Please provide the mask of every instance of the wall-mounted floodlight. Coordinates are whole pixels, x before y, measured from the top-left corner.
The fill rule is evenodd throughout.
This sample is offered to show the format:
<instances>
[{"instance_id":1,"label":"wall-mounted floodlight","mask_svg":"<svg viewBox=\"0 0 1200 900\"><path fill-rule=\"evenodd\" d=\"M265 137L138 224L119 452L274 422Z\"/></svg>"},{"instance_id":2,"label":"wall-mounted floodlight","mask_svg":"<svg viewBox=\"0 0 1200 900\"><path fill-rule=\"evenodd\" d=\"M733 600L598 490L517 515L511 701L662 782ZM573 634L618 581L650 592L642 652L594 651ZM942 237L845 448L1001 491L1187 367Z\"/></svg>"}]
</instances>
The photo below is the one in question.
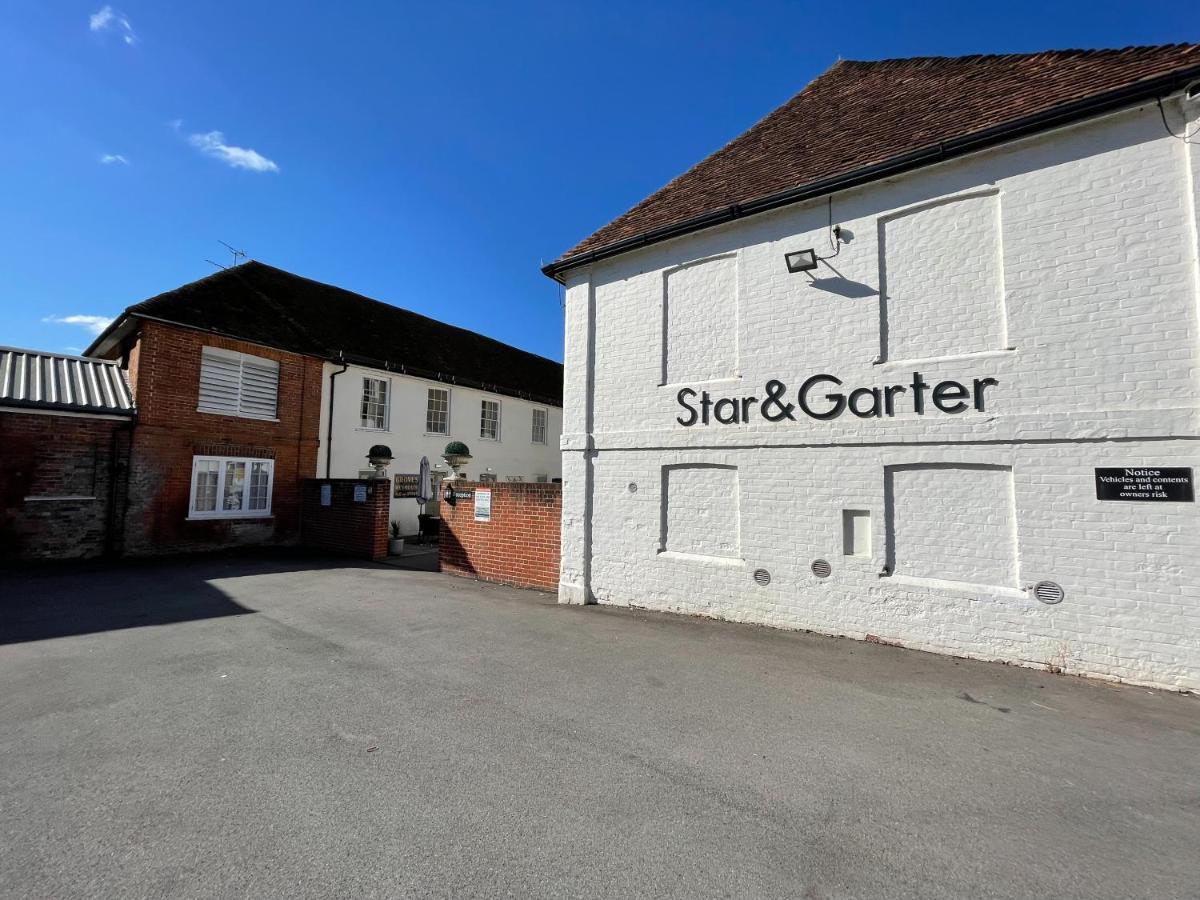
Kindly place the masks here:
<instances>
[{"instance_id":1,"label":"wall-mounted floodlight","mask_svg":"<svg viewBox=\"0 0 1200 900\"><path fill-rule=\"evenodd\" d=\"M795 273L809 271L815 269L819 263L814 249L806 249L785 254L785 260L789 273Z\"/></svg>"}]
</instances>

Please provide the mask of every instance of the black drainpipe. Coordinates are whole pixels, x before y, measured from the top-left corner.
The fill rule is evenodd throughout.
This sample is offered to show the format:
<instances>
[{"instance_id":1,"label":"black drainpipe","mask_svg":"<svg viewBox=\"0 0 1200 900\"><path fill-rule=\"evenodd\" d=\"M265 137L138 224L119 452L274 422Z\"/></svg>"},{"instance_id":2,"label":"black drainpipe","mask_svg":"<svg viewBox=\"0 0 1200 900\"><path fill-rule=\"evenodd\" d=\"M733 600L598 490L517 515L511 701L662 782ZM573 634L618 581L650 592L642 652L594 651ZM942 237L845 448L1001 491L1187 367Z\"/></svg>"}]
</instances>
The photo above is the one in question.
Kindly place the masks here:
<instances>
[{"instance_id":1,"label":"black drainpipe","mask_svg":"<svg viewBox=\"0 0 1200 900\"><path fill-rule=\"evenodd\" d=\"M344 353L340 353L339 358L343 360L341 370L331 373L329 378L330 388L328 411L326 466L326 478L331 478L331 463L333 428L335 378L346 371L349 366L344 360Z\"/></svg>"},{"instance_id":2,"label":"black drainpipe","mask_svg":"<svg viewBox=\"0 0 1200 900\"><path fill-rule=\"evenodd\" d=\"M131 466L133 435L136 422L132 420L112 430L110 442L110 455L108 471L109 481L109 494L105 519L105 529L103 553L105 557L121 556L123 552L126 515L129 499L129 483L131 476ZM123 443L125 452L122 460L120 451ZM126 440L120 440L123 433Z\"/></svg>"}]
</instances>

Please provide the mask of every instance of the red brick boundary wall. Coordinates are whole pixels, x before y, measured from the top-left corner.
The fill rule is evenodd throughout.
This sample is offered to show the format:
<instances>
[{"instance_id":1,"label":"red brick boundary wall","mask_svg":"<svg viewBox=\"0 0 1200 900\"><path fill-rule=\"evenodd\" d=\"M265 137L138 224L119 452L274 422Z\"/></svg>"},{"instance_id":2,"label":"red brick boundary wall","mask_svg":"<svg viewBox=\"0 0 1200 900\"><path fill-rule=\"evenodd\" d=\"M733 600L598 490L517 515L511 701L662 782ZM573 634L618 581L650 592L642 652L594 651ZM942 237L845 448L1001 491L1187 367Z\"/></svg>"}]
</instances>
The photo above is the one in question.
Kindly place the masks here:
<instances>
[{"instance_id":1,"label":"red brick boundary wall","mask_svg":"<svg viewBox=\"0 0 1200 900\"><path fill-rule=\"evenodd\" d=\"M47 414L8 410L0 411L0 560L88 558L119 553L124 507L125 482L132 420Z\"/></svg>"},{"instance_id":2,"label":"red brick boundary wall","mask_svg":"<svg viewBox=\"0 0 1200 900\"><path fill-rule=\"evenodd\" d=\"M390 488L390 480L328 479L307 479L302 485L301 544L311 549L375 560L385 559L388 552ZM328 506L322 503L322 487L327 487Z\"/></svg>"},{"instance_id":3,"label":"red brick boundary wall","mask_svg":"<svg viewBox=\"0 0 1200 900\"><path fill-rule=\"evenodd\" d=\"M444 497L441 504L440 567L442 571L489 581L544 590L557 590L559 579L561 498L561 485L552 483L497 483L453 482L453 491L458 494L469 493L469 497L454 499L453 504ZM478 490L491 490L491 521L476 521L474 492Z\"/></svg>"}]
</instances>

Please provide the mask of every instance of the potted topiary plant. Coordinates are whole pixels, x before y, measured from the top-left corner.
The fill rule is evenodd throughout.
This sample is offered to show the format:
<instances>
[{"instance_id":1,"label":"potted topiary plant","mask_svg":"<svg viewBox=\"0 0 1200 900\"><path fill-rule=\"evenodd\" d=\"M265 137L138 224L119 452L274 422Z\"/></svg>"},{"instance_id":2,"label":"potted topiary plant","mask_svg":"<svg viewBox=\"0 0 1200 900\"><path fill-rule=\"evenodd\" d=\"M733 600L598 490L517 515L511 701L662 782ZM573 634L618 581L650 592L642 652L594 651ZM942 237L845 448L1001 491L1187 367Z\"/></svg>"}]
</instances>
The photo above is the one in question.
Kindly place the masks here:
<instances>
[{"instance_id":1,"label":"potted topiary plant","mask_svg":"<svg viewBox=\"0 0 1200 900\"><path fill-rule=\"evenodd\" d=\"M452 470L452 475L445 480L451 481L460 478L460 469L472 459L469 449L462 441L450 441L443 451L443 459Z\"/></svg>"},{"instance_id":2,"label":"potted topiary plant","mask_svg":"<svg viewBox=\"0 0 1200 900\"><path fill-rule=\"evenodd\" d=\"M401 536L401 526L399 520L393 520L390 524L391 537L389 541L389 554L393 556L398 556L402 555L404 546L404 540Z\"/></svg>"}]
</instances>

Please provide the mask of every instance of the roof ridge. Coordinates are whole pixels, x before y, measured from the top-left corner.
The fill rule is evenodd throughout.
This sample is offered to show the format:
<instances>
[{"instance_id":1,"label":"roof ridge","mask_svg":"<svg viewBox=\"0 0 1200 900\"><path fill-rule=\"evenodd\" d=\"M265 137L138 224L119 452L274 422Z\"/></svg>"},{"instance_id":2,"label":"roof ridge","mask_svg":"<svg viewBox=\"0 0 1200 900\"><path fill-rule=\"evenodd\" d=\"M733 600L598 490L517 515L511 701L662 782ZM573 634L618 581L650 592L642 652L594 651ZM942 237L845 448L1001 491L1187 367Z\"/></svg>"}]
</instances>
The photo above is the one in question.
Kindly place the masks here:
<instances>
[{"instance_id":1,"label":"roof ridge","mask_svg":"<svg viewBox=\"0 0 1200 900\"><path fill-rule=\"evenodd\" d=\"M1106 47L1088 48L1084 47L1051 49L1011 53L981 53L954 55L922 55L907 57L888 57L872 60L848 59L840 59L839 62L855 66L872 66L896 63L954 62L959 63L1004 60L1031 59L1038 57L1056 57L1063 58L1090 55L1112 55L1142 51L1193 50L1200 51L1200 43L1184 42L1152 45L1130 45L1123 47Z\"/></svg>"}]
</instances>

